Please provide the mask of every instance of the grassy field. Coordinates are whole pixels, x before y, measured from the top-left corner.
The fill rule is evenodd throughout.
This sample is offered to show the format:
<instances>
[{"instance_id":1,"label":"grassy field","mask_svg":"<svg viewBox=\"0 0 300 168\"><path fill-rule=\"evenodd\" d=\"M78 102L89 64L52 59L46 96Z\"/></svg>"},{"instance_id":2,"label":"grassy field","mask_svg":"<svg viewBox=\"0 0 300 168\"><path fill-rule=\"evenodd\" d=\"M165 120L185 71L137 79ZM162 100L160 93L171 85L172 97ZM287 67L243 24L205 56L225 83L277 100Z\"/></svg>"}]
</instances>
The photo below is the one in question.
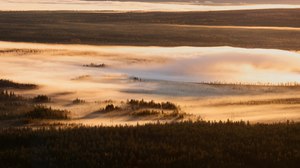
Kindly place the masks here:
<instances>
[{"instance_id":1,"label":"grassy field","mask_svg":"<svg viewBox=\"0 0 300 168\"><path fill-rule=\"evenodd\" d=\"M0 12L0 40L9 41L41 42L52 43L74 43L89 44L112 45L164 46L229 46L251 48L274 48L290 50L300 50L300 30L285 30L263 29L211 27L201 27L196 25L233 26L255 26L288 27L300 27L300 11L296 9L279 9L277 10L258 10L211 12L188 12L174 13L170 12L164 13L159 12L141 13L118 13L62 12Z\"/></svg>"}]
</instances>

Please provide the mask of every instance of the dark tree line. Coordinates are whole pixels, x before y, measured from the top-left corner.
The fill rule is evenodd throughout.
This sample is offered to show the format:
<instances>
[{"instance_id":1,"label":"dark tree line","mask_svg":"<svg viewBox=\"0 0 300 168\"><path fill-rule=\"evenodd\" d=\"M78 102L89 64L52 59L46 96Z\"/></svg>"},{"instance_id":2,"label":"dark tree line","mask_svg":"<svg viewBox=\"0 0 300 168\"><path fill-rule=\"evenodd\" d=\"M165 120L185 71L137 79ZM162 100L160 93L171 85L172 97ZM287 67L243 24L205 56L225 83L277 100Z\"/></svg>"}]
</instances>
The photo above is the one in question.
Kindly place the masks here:
<instances>
[{"instance_id":1,"label":"dark tree line","mask_svg":"<svg viewBox=\"0 0 300 168\"><path fill-rule=\"evenodd\" d=\"M298 167L300 163L300 123L272 124L260 124L252 125L242 122L211 123L200 121L195 123L191 122L187 122L167 124L155 124L140 126L91 127L77 126L67 127L48 127L35 129L27 128L17 129L13 128L9 129L0 129L0 159L1 167L98 167L120 167L124 168L141 167L239 167Z\"/></svg>"}]
</instances>

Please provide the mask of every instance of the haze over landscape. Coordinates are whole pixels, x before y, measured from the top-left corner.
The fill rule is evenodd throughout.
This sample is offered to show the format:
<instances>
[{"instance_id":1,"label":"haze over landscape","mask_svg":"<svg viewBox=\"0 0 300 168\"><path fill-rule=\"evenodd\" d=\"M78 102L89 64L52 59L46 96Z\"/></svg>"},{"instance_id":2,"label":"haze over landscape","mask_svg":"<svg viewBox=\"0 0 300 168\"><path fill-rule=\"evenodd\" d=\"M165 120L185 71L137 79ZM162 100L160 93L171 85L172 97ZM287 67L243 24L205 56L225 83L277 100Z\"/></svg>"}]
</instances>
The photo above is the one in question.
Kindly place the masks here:
<instances>
[{"instance_id":1,"label":"haze over landscape","mask_svg":"<svg viewBox=\"0 0 300 168\"><path fill-rule=\"evenodd\" d=\"M29 83L37 85L39 89L30 90L14 91L28 97L32 97L40 95L52 95L51 106L61 109L69 109L75 120L98 109L98 105L90 104L69 105L69 102L77 98L86 102L94 102L110 100L120 102L130 99L139 99L165 101L172 100L195 118L206 118L210 120L245 120L253 122L285 121L288 115L277 115L273 102L269 104L272 110L267 115L258 113L264 106L256 105L253 112L233 117L223 106L214 106L227 97L229 101L224 104L235 104L236 99L244 102L253 101L249 96L260 96L259 101L273 101L279 99L298 99L296 90L300 81L299 72L300 28L299 19L300 13L297 8L296 1L285 1L284 5L276 1L225 1L174 1L91 1L77 0L55 1L35 1L1 0L0 32L1 78L20 83ZM293 107L288 110L279 102L278 110L290 111L289 120L298 121L300 116L294 113L299 107ZM210 104L211 108L207 109L204 100L208 97L216 102ZM122 123L127 123L125 118L111 124ZM290 87L296 88L294 94L290 95ZM210 115L212 108L216 108L214 115ZM104 122L102 121L91 122L96 125ZM239 107L237 111L242 112L246 109ZM154 121L146 119L146 123ZM138 119L133 121L140 121L144 119ZM80 122L85 123L86 119Z\"/></svg>"},{"instance_id":2,"label":"haze over landscape","mask_svg":"<svg viewBox=\"0 0 300 168\"><path fill-rule=\"evenodd\" d=\"M300 162L300 1L292 0L156 0L0 0L0 163L5 167L297 167Z\"/></svg>"},{"instance_id":3,"label":"haze over landscape","mask_svg":"<svg viewBox=\"0 0 300 168\"><path fill-rule=\"evenodd\" d=\"M70 110L75 120L98 109L98 105L91 105L81 104L73 106L68 103L76 98L86 102L94 102L110 100L120 102L130 99L139 99L165 101L172 100L195 118L207 118L211 120L247 120L253 122L285 121L288 115L279 115L271 112L267 115L258 113L264 106L257 105L252 113L232 117L232 113L222 114L227 110L222 106L213 107L226 97L233 101L224 103L235 104L235 100L246 101L254 101L249 96L262 96L259 101L273 101L279 99L298 99L296 92L300 80L299 73L300 27L298 6L296 1L286 1L282 4L277 1L194 1L102 1L67 0L63 1L35 0L29 1L1 0L0 34L1 78L20 83L29 83L37 85L39 89L30 90L14 91L28 97L43 95L52 95L51 106ZM298 121L300 116L294 113L298 107L287 109L281 105L278 110L290 111L289 120ZM216 102L210 103L213 108L217 108L214 115L210 115L211 110L204 107L206 96ZM294 94L290 95L290 87L296 88ZM118 119L119 123L128 123L123 119ZM92 124L100 124L104 121L97 121ZM136 118L135 122L144 120ZM154 120L145 119L150 123ZM240 107L238 111L246 110ZM269 104L275 108L274 103ZM85 123L86 119L80 122Z\"/></svg>"}]
</instances>

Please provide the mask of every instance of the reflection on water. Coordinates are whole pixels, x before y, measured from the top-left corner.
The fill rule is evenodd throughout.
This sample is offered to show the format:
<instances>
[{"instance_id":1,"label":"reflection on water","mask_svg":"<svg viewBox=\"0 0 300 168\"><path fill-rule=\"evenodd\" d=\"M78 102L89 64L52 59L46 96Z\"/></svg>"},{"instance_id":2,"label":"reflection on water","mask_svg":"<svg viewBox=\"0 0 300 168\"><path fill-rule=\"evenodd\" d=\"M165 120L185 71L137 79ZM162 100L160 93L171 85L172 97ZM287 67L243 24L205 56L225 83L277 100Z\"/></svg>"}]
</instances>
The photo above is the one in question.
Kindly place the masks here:
<instances>
[{"instance_id":1,"label":"reflection on water","mask_svg":"<svg viewBox=\"0 0 300 168\"><path fill-rule=\"evenodd\" d=\"M221 5L205 5L185 3L160 3L138 2L129 2L107 1L95 1L73 0L30 0L26 1L22 0L0 0L0 10L21 10L19 11L28 10L90 10L113 11L207 11L230 10L258 9L290 8L299 8L300 5L273 4L257 5L229 5L225 6Z\"/></svg>"}]
</instances>

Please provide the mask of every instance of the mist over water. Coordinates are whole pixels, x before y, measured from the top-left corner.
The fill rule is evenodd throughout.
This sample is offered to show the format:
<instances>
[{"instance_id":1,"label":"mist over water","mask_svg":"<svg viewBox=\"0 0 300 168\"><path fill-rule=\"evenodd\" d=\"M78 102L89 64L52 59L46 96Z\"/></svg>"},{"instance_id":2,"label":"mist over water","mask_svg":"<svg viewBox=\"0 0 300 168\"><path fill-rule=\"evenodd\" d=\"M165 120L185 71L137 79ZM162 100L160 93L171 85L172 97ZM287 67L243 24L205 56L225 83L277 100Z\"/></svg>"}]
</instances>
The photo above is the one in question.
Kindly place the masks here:
<instances>
[{"instance_id":1,"label":"mist over water","mask_svg":"<svg viewBox=\"0 0 300 168\"><path fill-rule=\"evenodd\" d=\"M236 87L227 86L217 87L197 83L201 82L222 82L263 83L300 82L300 54L296 52L268 49L248 49L228 47L146 47L124 46L101 46L79 45L47 44L8 42L0 42L0 79L7 79L22 83L31 83L40 85L38 90L20 91L24 96L33 96L39 94L49 95L55 101L50 105L55 108L69 109L74 116L83 116L99 109L99 104L91 102L108 100L125 101L129 99L140 99L162 101L171 101L179 104L188 112L199 115L205 119L227 120L234 111L237 120L241 119L255 121L280 121L288 116L294 120L298 117L299 108L295 106L286 113L286 105L278 105L268 104L264 106L216 106L216 104L229 104L233 102L238 102L252 100L268 100L286 98L297 98L299 94L299 89L263 87ZM69 106L70 102L77 98L87 100L88 104L81 106ZM82 66L92 64L106 64L102 68ZM261 114L262 109L269 110L265 115ZM133 76L142 80L133 80ZM91 122L82 120L78 122ZM94 123L100 123L97 119Z\"/></svg>"},{"instance_id":2,"label":"mist over water","mask_svg":"<svg viewBox=\"0 0 300 168\"><path fill-rule=\"evenodd\" d=\"M299 54L284 51L274 50L250 49L246 49L226 47L197 48L189 47L178 47L169 52L168 55L172 61L160 66L142 68L138 71L129 71L129 73L139 76L155 79L189 82L205 82L218 81L228 83L234 82L251 83L259 82L264 83L300 82L300 67L299 69L300 61Z\"/></svg>"},{"instance_id":3,"label":"mist over water","mask_svg":"<svg viewBox=\"0 0 300 168\"><path fill-rule=\"evenodd\" d=\"M75 83L69 79L74 78L80 74L101 77L101 76L130 77L134 76L145 79L187 82L214 82L216 81L228 83L242 82L243 83L273 83L300 82L300 53L270 49L247 49L228 47L158 47L98 46L70 45L54 45L23 43L0 42L0 50L16 49L25 50L31 49L40 51L43 53L27 53L24 57L17 53L5 53L0 55L0 65L1 72L5 72L6 76L13 78L17 80L18 76L23 79L27 79L29 83L32 76L32 83L46 81L42 84L48 84L49 77L52 81L59 80L65 83ZM100 69L83 67L82 65L91 63L105 63L109 67ZM40 79L37 81L33 80Z\"/></svg>"}]
</instances>

